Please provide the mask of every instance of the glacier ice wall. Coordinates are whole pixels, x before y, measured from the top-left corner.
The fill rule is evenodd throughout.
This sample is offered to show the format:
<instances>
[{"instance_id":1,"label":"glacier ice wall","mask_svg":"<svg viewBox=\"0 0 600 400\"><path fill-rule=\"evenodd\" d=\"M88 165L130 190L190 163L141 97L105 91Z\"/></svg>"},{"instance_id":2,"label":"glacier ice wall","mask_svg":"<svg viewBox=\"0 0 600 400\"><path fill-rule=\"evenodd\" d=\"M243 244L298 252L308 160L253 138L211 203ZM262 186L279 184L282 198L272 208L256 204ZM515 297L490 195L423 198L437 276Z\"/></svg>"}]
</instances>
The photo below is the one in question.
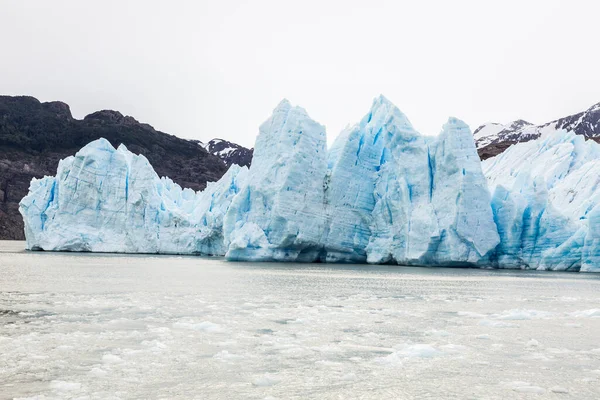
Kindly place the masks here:
<instances>
[{"instance_id":1,"label":"glacier ice wall","mask_svg":"<svg viewBox=\"0 0 600 400\"><path fill-rule=\"evenodd\" d=\"M59 163L56 177L47 177L32 181L29 194L20 202L20 211L23 216L28 249L107 252L199 254L224 254L222 231L222 220L229 203L238 190L247 173L246 168L232 167L218 183L209 184L205 191L197 193L189 189L184 189L167 178L159 178L145 157L133 154L122 145L116 150L106 139L99 139L85 146L74 156L66 158Z\"/></svg>"},{"instance_id":2,"label":"glacier ice wall","mask_svg":"<svg viewBox=\"0 0 600 400\"><path fill-rule=\"evenodd\" d=\"M496 225L493 218L490 196L470 128L463 122L454 118L450 118L435 143L431 145L430 157L434 160L432 200L438 222L439 238L430 243L435 247L433 262L441 264L451 264L457 262L477 263L485 260L485 256L494 249L499 242Z\"/></svg>"},{"instance_id":3,"label":"glacier ice wall","mask_svg":"<svg viewBox=\"0 0 600 400\"><path fill-rule=\"evenodd\" d=\"M324 216L324 204L323 181L327 167L327 157L325 128L310 118L304 109L293 106L285 99L277 107L270 118L261 125L257 139L252 163L246 184L233 200L225 217L223 230L229 247L226 256L229 260L297 261L314 262L319 256L325 221Z\"/></svg>"},{"instance_id":4,"label":"glacier ice wall","mask_svg":"<svg viewBox=\"0 0 600 400\"><path fill-rule=\"evenodd\" d=\"M247 184L234 199L225 217L224 234L229 247L227 258L234 260L265 260L394 263L425 265L474 265L483 261L499 242L491 208L490 198L470 130L460 120L450 119L439 138L427 138L416 132L404 114L385 98L381 96L374 100L371 110L358 124L344 130L326 156L324 128L310 119L304 110L284 102L275 111L272 117L261 127Z\"/></svg>"},{"instance_id":5,"label":"glacier ice wall","mask_svg":"<svg viewBox=\"0 0 600 400\"><path fill-rule=\"evenodd\" d=\"M490 204L490 198L470 130L463 122L451 117L437 138L424 137L417 132L403 113L384 97L380 97L374 100L371 110L356 126L347 129L337 139L330 152L326 191L328 226L324 239L327 261L415 264L420 265L466 265L480 263L499 242Z\"/></svg>"},{"instance_id":6,"label":"glacier ice wall","mask_svg":"<svg viewBox=\"0 0 600 400\"><path fill-rule=\"evenodd\" d=\"M367 248L371 235L372 215L376 202L374 194L381 166L385 164L390 152L389 147L397 131L401 130L409 135L413 133L417 135L405 116L386 99L382 96L374 100L371 110L358 124L345 129L337 138L330 151L328 162L328 172L326 178L327 229L323 238L323 244L327 250L326 262L365 262L367 258Z\"/></svg>"},{"instance_id":7,"label":"glacier ice wall","mask_svg":"<svg viewBox=\"0 0 600 400\"><path fill-rule=\"evenodd\" d=\"M234 166L217 182L209 183L202 193L182 188L167 178L159 178L145 158L131 153L123 145L116 149L103 139L90 143L73 156L61 161L56 176L32 180L29 194L21 201L28 249L111 252L225 255L229 260L322 262L394 263L409 265L469 266L600 272L600 145L571 133L559 132L511 147L500 155L480 163L470 129L461 120L450 118L437 137L422 136L393 104L382 96L375 99L370 111L359 123L344 130L327 152L325 128L310 118L305 110L283 100L259 130L251 169Z\"/></svg>"},{"instance_id":8,"label":"glacier ice wall","mask_svg":"<svg viewBox=\"0 0 600 400\"><path fill-rule=\"evenodd\" d=\"M484 161L482 165L492 193L492 206L501 240L494 257L496 266L502 268L528 268L544 270L569 270L600 271L598 224L599 210L597 206L600 200L600 145L573 133L559 131L530 142L514 145L500 155Z\"/></svg>"}]
</instances>

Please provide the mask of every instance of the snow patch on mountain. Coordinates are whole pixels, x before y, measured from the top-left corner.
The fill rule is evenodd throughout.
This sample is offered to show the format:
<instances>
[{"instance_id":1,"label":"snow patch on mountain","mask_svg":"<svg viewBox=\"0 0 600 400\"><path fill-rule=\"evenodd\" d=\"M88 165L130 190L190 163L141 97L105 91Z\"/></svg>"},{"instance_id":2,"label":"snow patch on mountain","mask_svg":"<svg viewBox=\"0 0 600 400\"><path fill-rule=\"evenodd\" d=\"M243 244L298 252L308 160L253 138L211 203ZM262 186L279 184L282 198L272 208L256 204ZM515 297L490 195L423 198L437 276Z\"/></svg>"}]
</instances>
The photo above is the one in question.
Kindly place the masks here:
<instances>
[{"instance_id":1,"label":"snow patch on mountain","mask_svg":"<svg viewBox=\"0 0 600 400\"><path fill-rule=\"evenodd\" d=\"M535 125L529 122L522 120L517 120L505 125L497 123L488 123L480 126L474 132L474 137L478 151L482 159L485 159L499 154L512 144L530 141L549 134L562 130L570 131L589 139L600 140L600 103L592 106L585 111L540 125Z\"/></svg>"},{"instance_id":2,"label":"snow patch on mountain","mask_svg":"<svg viewBox=\"0 0 600 400\"><path fill-rule=\"evenodd\" d=\"M221 139L215 138L206 143L200 143L200 145L206 149L210 153L220 158L227 166L236 165L249 167L252 161L253 153L253 149L249 149L238 144Z\"/></svg>"}]
</instances>

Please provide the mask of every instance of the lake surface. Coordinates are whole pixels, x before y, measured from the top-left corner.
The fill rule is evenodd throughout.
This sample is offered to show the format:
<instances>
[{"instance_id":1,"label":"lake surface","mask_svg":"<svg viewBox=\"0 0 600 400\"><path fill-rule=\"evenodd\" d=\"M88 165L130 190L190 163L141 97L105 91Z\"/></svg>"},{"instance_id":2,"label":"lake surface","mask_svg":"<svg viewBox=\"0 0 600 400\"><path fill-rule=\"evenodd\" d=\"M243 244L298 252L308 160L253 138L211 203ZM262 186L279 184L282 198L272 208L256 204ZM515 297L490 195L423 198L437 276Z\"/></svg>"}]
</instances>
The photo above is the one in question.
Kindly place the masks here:
<instances>
[{"instance_id":1,"label":"lake surface","mask_svg":"<svg viewBox=\"0 0 600 400\"><path fill-rule=\"evenodd\" d=\"M600 399L600 276L589 274L402 267L240 263L198 257L115 255L23 252L23 242L0 242L0 398L115 399L179 398L186 399L412 399Z\"/></svg>"}]
</instances>

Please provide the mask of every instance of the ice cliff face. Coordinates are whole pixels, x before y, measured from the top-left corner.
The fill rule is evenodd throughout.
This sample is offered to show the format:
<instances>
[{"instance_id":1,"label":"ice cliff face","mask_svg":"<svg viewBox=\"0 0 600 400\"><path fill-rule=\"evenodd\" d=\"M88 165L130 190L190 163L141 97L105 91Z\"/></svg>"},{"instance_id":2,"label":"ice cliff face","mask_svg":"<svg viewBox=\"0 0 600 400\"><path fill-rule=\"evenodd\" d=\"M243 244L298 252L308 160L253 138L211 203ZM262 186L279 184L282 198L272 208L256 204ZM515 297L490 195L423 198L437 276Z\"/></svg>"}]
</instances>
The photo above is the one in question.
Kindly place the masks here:
<instances>
[{"instance_id":1,"label":"ice cliff face","mask_svg":"<svg viewBox=\"0 0 600 400\"><path fill-rule=\"evenodd\" d=\"M197 193L190 189L184 189L167 178L159 178L146 158L129 152L123 145L116 149L106 140L99 139L82 148L74 157L68 157L59 163L56 177L47 177L32 181L29 194L20 202L20 211L24 219L28 249L107 252L199 254L222 254L224 250L222 231L223 215L247 173L245 168L233 166L219 182L210 184L204 191Z\"/></svg>"},{"instance_id":2,"label":"ice cliff face","mask_svg":"<svg viewBox=\"0 0 600 400\"><path fill-rule=\"evenodd\" d=\"M229 247L226 257L233 260L301 261L315 261L319 255L324 227L324 202L323 181L327 166L327 158L325 128L308 117L306 110L293 106L285 99L275 109L271 118L261 125L256 142L254 156L246 184L234 199L225 217L224 232Z\"/></svg>"},{"instance_id":3,"label":"ice cliff face","mask_svg":"<svg viewBox=\"0 0 600 400\"><path fill-rule=\"evenodd\" d=\"M416 132L406 117L382 95L375 100L369 113L356 125L344 131L327 153L325 128L310 118L305 110L284 100L260 128L251 170L233 166L220 181L208 185L203 192L182 189L167 178L159 178L145 158L131 153L123 146L115 150L105 139L92 142L77 154L62 161L55 176L33 181L28 195L21 202L29 249L52 250L201 254L225 255L229 260L360 262L429 265L475 265L484 261L498 241L489 198L470 131L464 123L450 119L439 138L427 138Z\"/></svg>"},{"instance_id":4,"label":"ice cliff face","mask_svg":"<svg viewBox=\"0 0 600 400\"><path fill-rule=\"evenodd\" d=\"M390 102L382 96L375 100L371 110L359 124L345 131L337 140L330 153L330 171L327 177L326 193L328 229L324 242L327 253L327 261L415 264L420 265L466 265L479 263L497 245L498 239L490 205L490 198L470 131L464 123L456 119L450 119L437 139L425 137L416 132L406 117Z\"/></svg>"},{"instance_id":5,"label":"ice cliff face","mask_svg":"<svg viewBox=\"0 0 600 400\"><path fill-rule=\"evenodd\" d=\"M572 133L560 132L544 135L539 139L513 146L499 156L480 162L470 128L460 120L451 117L437 137L422 136L392 103L382 96L374 100L371 110L359 123L344 130L327 152L325 128L310 118L305 110L283 100L260 128L251 169L233 165L220 181L209 184L202 193L182 188L167 178L159 178L145 158L129 152L123 145L116 150L105 140L93 141L74 156L61 161L56 176L32 181L29 194L21 201L20 210L24 218L28 249L54 250L225 255L228 260L266 261L392 263L407 265L463 266L556 270L600 271L600 145Z\"/></svg>"},{"instance_id":6,"label":"ice cliff face","mask_svg":"<svg viewBox=\"0 0 600 400\"><path fill-rule=\"evenodd\" d=\"M273 117L261 126L253 162L247 184L234 199L225 219L224 234L229 247L226 257L232 260L262 260L395 263L425 265L474 265L482 261L499 242L491 210L490 199L470 130L464 123L452 118L437 139L425 138L416 132L406 117L391 103L382 96L375 100L370 112L356 125L345 130L326 155L324 128L309 118L304 110L284 102L275 110Z\"/></svg>"},{"instance_id":7,"label":"ice cliff face","mask_svg":"<svg viewBox=\"0 0 600 400\"><path fill-rule=\"evenodd\" d=\"M600 239L598 227L600 212L600 145L574 133L559 131L529 142L517 144L498 156L484 161L483 166L492 194L492 205L501 241L495 253L496 266L503 268L535 268L543 270L567 270L600 271Z\"/></svg>"},{"instance_id":8,"label":"ice cliff face","mask_svg":"<svg viewBox=\"0 0 600 400\"><path fill-rule=\"evenodd\" d=\"M329 168L325 182L326 193L328 227L323 238L324 245L327 249L326 260L330 262L364 262L368 259L366 249L371 236L372 215L376 202L374 194L381 166L386 163L386 157L390 151L388 147L397 130L414 131L403 114L384 98L380 97L374 101L371 111L358 124L343 131L333 144L328 161Z\"/></svg>"}]
</instances>

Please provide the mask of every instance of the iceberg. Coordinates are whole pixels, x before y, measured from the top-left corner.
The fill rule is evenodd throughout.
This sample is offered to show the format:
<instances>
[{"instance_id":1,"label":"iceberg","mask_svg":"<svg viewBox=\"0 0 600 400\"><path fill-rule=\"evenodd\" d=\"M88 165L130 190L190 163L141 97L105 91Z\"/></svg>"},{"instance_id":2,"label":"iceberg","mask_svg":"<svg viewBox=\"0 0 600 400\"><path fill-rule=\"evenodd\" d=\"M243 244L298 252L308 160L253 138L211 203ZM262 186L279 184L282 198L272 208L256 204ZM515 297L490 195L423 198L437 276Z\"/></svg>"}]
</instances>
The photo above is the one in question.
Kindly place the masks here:
<instances>
[{"instance_id":1,"label":"iceberg","mask_svg":"<svg viewBox=\"0 0 600 400\"><path fill-rule=\"evenodd\" d=\"M190 189L183 189L168 178L159 178L146 158L132 153L122 144L117 150L106 139L99 139L85 146L76 155L60 161L56 177L46 177L32 180L29 193L20 203L20 211L24 218L27 249L35 250L111 252L127 253L203 254L224 255L224 246L222 232L223 217L232 199L239 189L247 174L247 169L233 166L218 183L209 183L204 191L197 193Z\"/></svg>"}]
</instances>

